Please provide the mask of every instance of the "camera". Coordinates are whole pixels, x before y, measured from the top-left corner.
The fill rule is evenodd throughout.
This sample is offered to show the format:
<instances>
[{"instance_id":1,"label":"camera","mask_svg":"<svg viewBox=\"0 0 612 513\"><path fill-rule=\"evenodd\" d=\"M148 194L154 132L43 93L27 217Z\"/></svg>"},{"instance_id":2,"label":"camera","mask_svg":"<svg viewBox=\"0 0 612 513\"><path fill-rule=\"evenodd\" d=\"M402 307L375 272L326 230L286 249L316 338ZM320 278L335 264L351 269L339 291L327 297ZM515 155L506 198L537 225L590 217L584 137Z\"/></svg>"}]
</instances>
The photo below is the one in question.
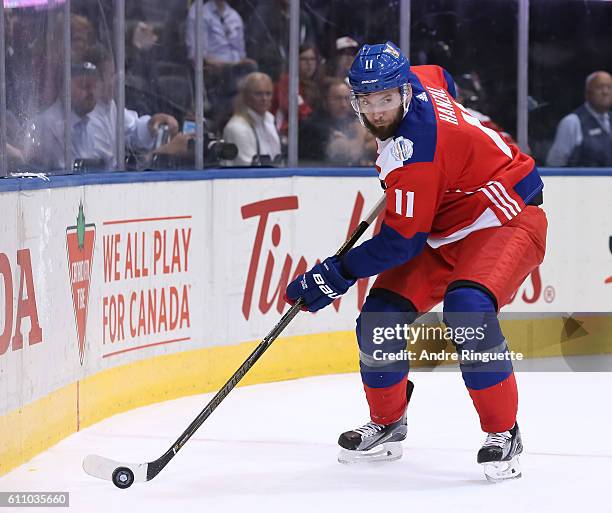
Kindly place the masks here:
<instances>
[{"instance_id":1,"label":"camera","mask_svg":"<svg viewBox=\"0 0 612 513\"><path fill-rule=\"evenodd\" d=\"M238 153L238 149L235 144L226 142L222 139L216 137L214 133L206 131L204 133L204 159L206 164L218 164L223 160L231 160L235 159ZM195 151L195 139L189 139L187 147L189 151Z\"/></svg>"},{"instance_id":2,"label":"camera","mask_svg":"<svg viewBox=\"0 0 612 513\"><path fill-rule=\"evenodd\" d=\"M217 162L221 160L232 160L236 158L238 154L238 149L235 144L226 142L222 139L216 138L214 134L209 132L205 132L204 137L205 159L207 161Z\"/></svg>"}]
</instances>

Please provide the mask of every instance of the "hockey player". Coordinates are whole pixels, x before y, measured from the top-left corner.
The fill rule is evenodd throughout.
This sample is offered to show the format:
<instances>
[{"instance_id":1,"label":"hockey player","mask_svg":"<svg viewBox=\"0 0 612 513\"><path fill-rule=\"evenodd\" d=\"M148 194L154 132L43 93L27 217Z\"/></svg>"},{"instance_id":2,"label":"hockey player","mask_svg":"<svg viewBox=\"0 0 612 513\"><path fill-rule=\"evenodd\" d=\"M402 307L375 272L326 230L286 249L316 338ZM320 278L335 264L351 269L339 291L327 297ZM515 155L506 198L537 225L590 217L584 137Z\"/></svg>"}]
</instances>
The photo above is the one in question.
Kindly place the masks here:
<instances>
[{"instance_id":1,"label":"hockey player","mask_svg":"<svg viewBox=\"0 0 612 513\"><path fill-rule=\"evenodd\" d=\"M348 74L354 111L367 129L377 138L378 152L376 167L388 201L380 233L340 258L330 257L290 283L285 294L290 304L302 296L308 311L318 311L346 292L360 278L378 275L356 321L361 374L372 421L340 436L340 462L391 460L401 457L401 443L407 432L406 411L412 390L407 363L374 357L382 346L373 341L372 324L395 325L399 317L410 323L442 300L445 325L463 334L480 327L482 336L462 341L461 349L503 358L460 361L462 376L487 437L476 458L491 481L520 477L518 456L522 451L520 432L516 421L518 398L511 360L497 317L498 310L507 304L527 275L544 260L547 218L541 209L543 184L531 157L505 142L497 132L483 126L455 101L455 84L447 71L432 65L410 67L408 60L393 43L362 46ZM405 340L388 341L386 350L394 352Z\"/></svg>"}]
</instances>

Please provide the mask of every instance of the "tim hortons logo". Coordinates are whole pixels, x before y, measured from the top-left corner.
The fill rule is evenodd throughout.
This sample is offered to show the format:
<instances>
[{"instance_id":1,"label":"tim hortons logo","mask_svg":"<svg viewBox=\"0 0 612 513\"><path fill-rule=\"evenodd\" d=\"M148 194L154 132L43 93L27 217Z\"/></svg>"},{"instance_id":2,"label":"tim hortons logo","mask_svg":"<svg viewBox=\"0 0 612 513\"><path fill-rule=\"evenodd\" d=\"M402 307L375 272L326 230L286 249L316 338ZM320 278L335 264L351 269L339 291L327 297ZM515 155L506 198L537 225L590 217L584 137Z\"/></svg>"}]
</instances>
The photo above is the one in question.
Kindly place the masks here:
<instances>
[{"instance_id":1,"label":"tim hortons logo","mask_svg":"<svg viewBox=\"0 0 612 513\"><path fill-rule=\"evenodd\" d=\"M253 299L256 295L255 286L260 270L260 263L264 246L270 248L267 253L263 270L263 278L257 304L259 311L265 315L276 303L276 308L279 314L287 306L283 298L288 283L306 271L319 260L309 265L303 256L298 257L288 254L285 257L278 282L274 287L271 282L276 262L272 249L278 247L282 239L282 230L280 224L275 224L271 230L267 229L269 216L272 212L284 212L298 209L298 196L286 196L261 201L245 205L241 209L243 219L259 218L252 249L251 256L243 298L242 312L246 320L250 318ZM347 239L362 219L365 200L362 194L358 191L354 204L347 232ZM360 310L368 290L369 279L365 278L357 282L357 306ZM384 211L377 219L374 229L374 234L378 233L384 216ZM333 306L338 312L342 299L334 300ZM296 259L298 264L293 264Z\"/></svg>"},{"instance_id":2,"label":"tim hortons logo","mask_svg":"<svg viewBox=\"0 0 612 513\"><path fill-rule=\"evenodd\" d=\"M0 337L0 355L5 354L12 342L12 350L16 351L23 348L22 320L28 317L30 321L30 329L28 335L28 342L30 346L43 341L43 333L39 323L32 268L30 249L22 249L17 251L17 264L20 270L19 275L19 285L16 312L14 310L14 287L12 270L9 259L5 253L0 253L0 279L3 285L4 297L4 325Z\"/></svg>"},{"instance_id":3,"label":"tim hortons logo","mask_svg":"<svg viewBox=\"0 0 612 513\"><path fill-rule=\"evenodd\" d=\"M319 261L309 264L303 256L299 257L289 254L285 256L279 279L275 286L271 283L277 261L272 249L278 247L282 239L282 230L278 222L269 230L268 223L270 214L274 212L285 212L299 209L297 196L284 196L265 200L245 205L241 209L242 219L258 218L258 224L252 248L250 262L243 296L242 311L245 320L250 318L253 301L257 297L257 309L264 315L275 305L278 313L282 313L286 306L284 295L288 283L302 274ZM555 298L555 290L551 285L543 286L539 266L532 273L509 302L513 302L517 296L526 304L532 304L541 299L550 304ZM365 202L362 194L357 192L346 236L348 238L362 218ZM357 281L357 308L360 310L365 300L369 285L369 278L364 278ZM262 255L265 247L269 248L266 255L260 289L256 292L255 287L260 275ZM375 222L374 234L378 233L384 217L384 210ZM333 301L334 310L339 311L342 298Z\"/></svg>"},{"instance_id":4,"label":"tim hortons logo","mask_svg":"<svg viewBox=\"0 0 612 513\"><path fill-rule=\"evenodd\" d=\"M538 266L532 271L519 288L513 295L508 303L513 303L518 296L524 304L533 304L542 299L545 303L553 303L556 298L556 289L551 285L543 285L542 276L540 266Z\"/></svg>"},{"instance_id":5,"label":"tim hortons logo","mask_svg":"<svg viewBox=\"0 0 612 513\"><path fill-rule=\"evenodd\" d=\"M80 363L83 365L88 304L91 272L95 242L95 224L86 224L83 206L80 203L76 226L69 226L66 230L66 242L69 273L79 350Z\"/></svg>"}]
</instances>

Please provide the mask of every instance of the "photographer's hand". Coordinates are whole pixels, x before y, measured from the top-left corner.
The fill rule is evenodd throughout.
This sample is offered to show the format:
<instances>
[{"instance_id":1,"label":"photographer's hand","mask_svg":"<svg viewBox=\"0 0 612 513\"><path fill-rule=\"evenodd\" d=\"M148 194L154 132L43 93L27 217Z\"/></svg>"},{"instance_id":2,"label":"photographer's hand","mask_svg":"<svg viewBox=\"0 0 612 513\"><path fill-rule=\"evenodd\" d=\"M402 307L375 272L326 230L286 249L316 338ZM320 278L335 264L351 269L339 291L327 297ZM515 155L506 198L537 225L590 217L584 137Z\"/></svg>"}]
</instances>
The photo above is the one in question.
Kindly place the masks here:
<instances>
[{"instance_id":1,"label":"photographer's hand","mask_svg":"<svg viewBox=\"0 0 612 513\"><path fill-rule=\"evenodd\" d=\"M167 124L171 135L173 137L178 133L179 129L178 121L172 116L168 114L162 113L157 113L152 116L148 122L148 127L150 132L152 136L156 136L160 125L163 124Z\"/></svg>"}]
</instances>

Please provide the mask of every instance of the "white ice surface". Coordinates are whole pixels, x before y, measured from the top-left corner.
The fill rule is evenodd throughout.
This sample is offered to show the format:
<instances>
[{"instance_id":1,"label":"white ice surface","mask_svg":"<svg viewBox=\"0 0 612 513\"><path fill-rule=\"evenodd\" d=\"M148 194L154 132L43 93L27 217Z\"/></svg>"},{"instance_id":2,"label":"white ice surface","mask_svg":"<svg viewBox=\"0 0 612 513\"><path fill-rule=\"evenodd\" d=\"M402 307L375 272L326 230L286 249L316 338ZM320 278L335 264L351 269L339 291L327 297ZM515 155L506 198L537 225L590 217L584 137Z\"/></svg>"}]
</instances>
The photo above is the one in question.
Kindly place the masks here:
<instances>
[{"instance_id":1,"label":"white ice surface","mask_svg":"<svg viewBox=\"0 0 612 513\"><path fill-rule=\"evenodd\" d=\"M121 491L108 482L86 476L81 467L83 456L93 453L123 461L143 462L155 459L165 451L213 395L194 396L142 408L113 417L73 435L0 479L0 491L70 491L70 513L122 512L134 513L305 512L311 513L396 511L400 512L539 513L611 513L612 453L612 373L522 372L517 375L520 396L519 419L526 451L521 458L523 479L499 484L487 483L474 457L484 438L460 375L455 372L411 373L416 386L409 412L409 430L401 461L354 467L336 463L338 433L367 421L365 401L358 374L327 376L240 388L233 391L182 450L154 480Z\"/></svg>"}]
</instances>

